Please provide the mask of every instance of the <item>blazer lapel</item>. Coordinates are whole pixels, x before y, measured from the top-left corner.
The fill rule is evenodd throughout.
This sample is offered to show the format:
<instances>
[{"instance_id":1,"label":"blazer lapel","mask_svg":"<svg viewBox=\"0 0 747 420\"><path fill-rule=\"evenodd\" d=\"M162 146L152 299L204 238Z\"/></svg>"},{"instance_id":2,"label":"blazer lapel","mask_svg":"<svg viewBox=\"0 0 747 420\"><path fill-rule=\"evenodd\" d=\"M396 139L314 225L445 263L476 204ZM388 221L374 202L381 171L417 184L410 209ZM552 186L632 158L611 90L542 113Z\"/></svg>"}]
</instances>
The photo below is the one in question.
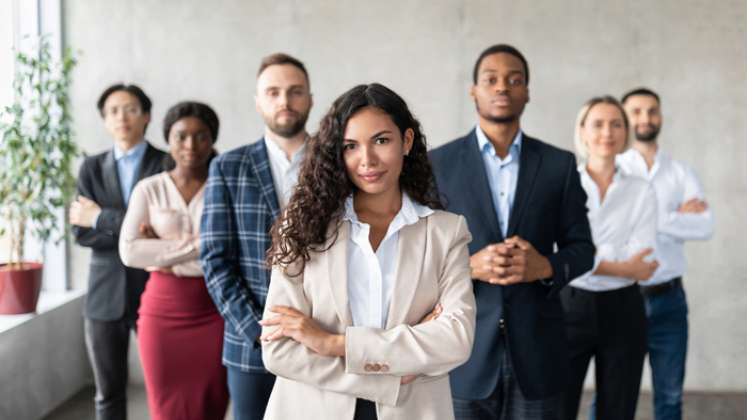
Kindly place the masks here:
<instances>
[{"instance_id":1,"label":"blazer lapel","mask_svg":"<svg viewBox=\"0 0 747 420\"><path fill-rule=\"evenodd\" d=\"M479 147L475 130L473 130L469 136L465 139L461 153L461 159L463 171L464 187L472 193L467 195L471 200L482 201L476 207L481 214L481 218L489 229L496 237L501 238L498 242L502 241L502 234L499 227L495 208L486 172L485 164L480 153Z\"/></svg>"},{"instance_id":2,"label":"blazer lapel","mask_svg":"<svg viewBox=\"0 0 747 420\"><path fill-rule=\"evenodd\" d=\"M110 201L115 208L125 208L125 204L123 199L118 172L113 150L110 150L105 156L102 166L103 172L103 182L106 190L109 195Z\"/></svg>"},{"instance_id":3,"label":"blazer lapel","mask_svg":"<svg viewBox=\"0 0 747 420\"><path fill-rule=\"evenodd\" d=\"M523 140L520 161L520 165L514 202L510 214L507 235L509 237L513 236L518 228L518 224L532 192L537 174L540 167L542 157L534 148L533 139L525 136Z\"/></svg>"},{"instance_id":4,"label":"blazer lapel","mask_svg":"<svg viewBox=\"0 0 747 420\"><path fill-rule=\"evenodd\" d=\"M158 172L157 165L163 163L158 161L159 154L156 149L152 146L146 141L146 149L141 162L139 166L133 186L133 190L135 184L145 177Z\"/></svg>"},{"instance_id":5,"label":"blazer lapel","mask_svg":"<svg viewBox=\"0 0 747 420\"><path fill-rule=\"evenodd\" d=\"M352 326L352 315L350 309L348 295L348 285L347 250L350 233L350 222L343 222L340 226L336 237L330 237L324 247L328 250L322 253L327 260L324 266L328 271L322 274L327 280L334 303L335 309L344 326ZM328 237L333 233L336 226L336 222L330 222L334 225L328 231ZM335 240L335 243L329 248L329 241Z\"/></svg>"},{"instance_id":6,"label":"blazer lapel","mask_svg":"<svg viewBox=\"0 0 747 420\"><path fill-rule=\"evenodd\" d=\"M398 257L391 300L387 318L386 327L388 329L405 322L417 289L423 264L425 260L427 224L427 218L421 218L417 223L403 227L399 232Z\"/></svg>"},{"instance_id":7,"label":"blazer lapel","mask_svg":"<svg viewBox=\"0 0 747 420\"><path fill-rule=\"evenodd\" d=\"M253 169L257 178L260 182L260 190L272 213L273 218L277 218L279 211L279 206L272 176L268 153L263 139L261 139L255 147L250 148L249 156L252 164Z\"/></svg>"}]
</instances>

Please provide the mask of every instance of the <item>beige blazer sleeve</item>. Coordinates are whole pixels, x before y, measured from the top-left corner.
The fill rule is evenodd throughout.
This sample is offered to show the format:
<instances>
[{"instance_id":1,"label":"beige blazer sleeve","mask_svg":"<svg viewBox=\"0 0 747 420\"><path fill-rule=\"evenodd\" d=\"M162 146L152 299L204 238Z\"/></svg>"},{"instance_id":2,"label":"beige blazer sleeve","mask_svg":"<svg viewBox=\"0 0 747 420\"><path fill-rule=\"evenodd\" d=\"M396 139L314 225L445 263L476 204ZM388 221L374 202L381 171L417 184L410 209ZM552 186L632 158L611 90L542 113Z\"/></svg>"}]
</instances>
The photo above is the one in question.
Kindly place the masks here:
<instances>
[{"instance_id":1,"label":"beige blazer sleeve","mask_svg":"<svg viewBox=\"0 0 747 420\"><path fill-rule=\"evenodd\" d=\"M347 327L346 332L346 372L371 376L382 375L381 371L367 371L366 366L375 363L386 364L388 368L387 374L401 376L412 374L420 374L432 376L442 375L462 364L469 358L474 338L475 322L475 302L469 265L468 245L471 239L464 217L460 216L452 238L446 246L447 253L444 259L439 281L439 294L443 312L437 319L413 326L402 324L387 330L364 327ZM427 255L425 264L429 263Z\"/></svg>"},{"instance_id":2,"label":"beige blazer sleeve","mask_svg":"<svg viewBox=\"0 0 747 420\"><path fill-rule=\"evenodd\" d=\"M396 405L400 386L400 377L391 375L362 375L346 372L344 358L322 356L310 350L302 344L287 338L262 344L263 349L262 356L265 367L276 375L326 390L353 396L392 406ZM290 306L310 317L311 311L311 304L306 297L303 287L303 274L297 277L290 277L280 268L276 266L273 270L265 307L263 318L273 317L269 309L276 305ZM290 272L297 272L296 267L289 267ZM263 334L269 332L263 327Z\"/></svg>"},{"instance_id":3,"label":"beige blazer sleeve","mask_svg":"<svg viewBox=\"0 0 747 420\"><path fill-rule=\"evenodd\" d=\"M199 254L197 239L183 240L150 239L142 236L139 231L139 226L143 223L150 224L149 205L147 194L147 182L140 181L134 188L129 201L128 208L122 226L119 238L119 246L120 256L124 265L136 268L159 267L169 267L198 260ZM178 275L188 275L201 276L202 272L198 264L180 266Z\"/></svg>"}]
</instances>

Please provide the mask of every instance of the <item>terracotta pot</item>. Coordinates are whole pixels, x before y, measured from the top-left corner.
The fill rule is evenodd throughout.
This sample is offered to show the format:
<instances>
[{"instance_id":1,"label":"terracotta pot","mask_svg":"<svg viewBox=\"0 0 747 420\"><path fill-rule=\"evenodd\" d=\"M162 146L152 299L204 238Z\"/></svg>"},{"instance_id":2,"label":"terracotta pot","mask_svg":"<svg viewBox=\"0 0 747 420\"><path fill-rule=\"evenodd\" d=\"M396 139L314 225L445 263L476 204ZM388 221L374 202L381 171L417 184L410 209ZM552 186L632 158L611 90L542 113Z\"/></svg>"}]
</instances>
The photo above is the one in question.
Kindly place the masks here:
<instances>
[{"instance_id":1,"label":"terracotta pot","mask_svg":"<svg viewBox=\"0 0 747 420\"><path fill-rule=\"evenodd\" d=\"M42 280L42 264L36 263L23 263L19 266L16 266L11 269L9 265L5 264L0 265L0 314L19 314L35 312L41 288Z\"/></svg>"}]
</instances>

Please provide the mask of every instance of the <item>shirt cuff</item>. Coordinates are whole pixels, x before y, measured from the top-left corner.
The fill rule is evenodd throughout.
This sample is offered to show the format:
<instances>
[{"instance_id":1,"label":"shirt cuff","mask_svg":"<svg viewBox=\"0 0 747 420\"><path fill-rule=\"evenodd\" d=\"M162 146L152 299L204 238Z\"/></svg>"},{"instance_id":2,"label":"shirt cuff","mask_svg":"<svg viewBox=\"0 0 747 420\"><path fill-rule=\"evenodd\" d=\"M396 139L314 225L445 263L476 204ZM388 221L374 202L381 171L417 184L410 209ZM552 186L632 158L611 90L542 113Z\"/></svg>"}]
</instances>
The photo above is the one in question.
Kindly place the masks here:
<instances>
[{"instance_id":1,"label":"shirt cuff","mask_svg":"<svg viewBox=\"0 0 747 420\"><path fill-rule=\"evenodd\" d=\"M94 218L92 222L91 227L92 229L96 229L97 227L97 223L98 219L101 214L101 212L99 212Z\"/></svg>"}]
</instances>

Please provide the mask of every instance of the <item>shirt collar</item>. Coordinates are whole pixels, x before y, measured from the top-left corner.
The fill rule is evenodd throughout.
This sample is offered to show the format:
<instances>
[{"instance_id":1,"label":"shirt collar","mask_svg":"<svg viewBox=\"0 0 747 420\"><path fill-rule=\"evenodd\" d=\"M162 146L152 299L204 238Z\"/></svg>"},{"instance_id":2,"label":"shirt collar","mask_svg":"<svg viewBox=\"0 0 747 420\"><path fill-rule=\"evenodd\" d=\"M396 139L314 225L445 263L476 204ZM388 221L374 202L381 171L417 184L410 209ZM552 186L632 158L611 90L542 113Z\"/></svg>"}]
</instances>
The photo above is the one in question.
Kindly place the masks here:
<instances>
[{"instance_id":1,"label":"shirt collar","mask_svg":"<svg viewBox=\"0 0 747 420\"><path fill-rule=\"evenodd\" d=\"M394 227L399 228L416 223L421 218L426 217L434 213L432 209L426 206L420 204L412 200L407 193L402 193L402 206L390 225L389 232ZM353 196L349 195L345 202L345 211L342 219L355 224L361 224L354 209Z\"/></svg>"},{"instance_id":2,"label":"shirt collar","mask_svg":"<svg viewBox=\"0 0 747 420\"><path fill-rule=\"evenodd\" d=\"M493 144L489 140L484 132L481 128L479 124L477 124L475 129L478 142L478 146L481 152L489 151L495 157L495 150ZM523 137L523 133L521 129L519 129L516 134L509 149L509 155L516 156L520 155L522 143Z\"/></svg>"},{"instance_id":3,"label":"shirt collar","mask_svg":"<svg viewBox=\"0 0 747 420\"><path fill-rule=\"evenodd\" d=\"M586 163L581 163L577 167L581 177L585 182L594 182L588 172L586 167ZM615 172L613 176L612 184L616 184L619 183L620 179L626 175L625 172L621 169L620 165L616 162L615 167Z\"/></svg>"},{"instance_id":4,"label":"shirt collar","mask_svg":"<svg viewBox=\"0 0 747 420\"><path fill-rule=\"evenodd\" d=\"M275 141L272 140L265 136L264 139L268 152L273 158L282 160L284 162L288 162L293 164L299 161L304 155L306 146L308 142L308 138L304 141L302 145L293 155L289 161L286 154Z\"/></svg>"},{"instance_id":5,"label":"shirt collar","mask_svg":"<svg viewBox=\"0 0 747 420\"><path fill-rule=\"evenodd\" d=\"M138 159L143 156L147 147L147 143L144 141L142 141L127 151L126 152L122 150L116 145L114 147L114 158L116 162L123 158L131 158Z\"/></svg>"}]
</instances>

